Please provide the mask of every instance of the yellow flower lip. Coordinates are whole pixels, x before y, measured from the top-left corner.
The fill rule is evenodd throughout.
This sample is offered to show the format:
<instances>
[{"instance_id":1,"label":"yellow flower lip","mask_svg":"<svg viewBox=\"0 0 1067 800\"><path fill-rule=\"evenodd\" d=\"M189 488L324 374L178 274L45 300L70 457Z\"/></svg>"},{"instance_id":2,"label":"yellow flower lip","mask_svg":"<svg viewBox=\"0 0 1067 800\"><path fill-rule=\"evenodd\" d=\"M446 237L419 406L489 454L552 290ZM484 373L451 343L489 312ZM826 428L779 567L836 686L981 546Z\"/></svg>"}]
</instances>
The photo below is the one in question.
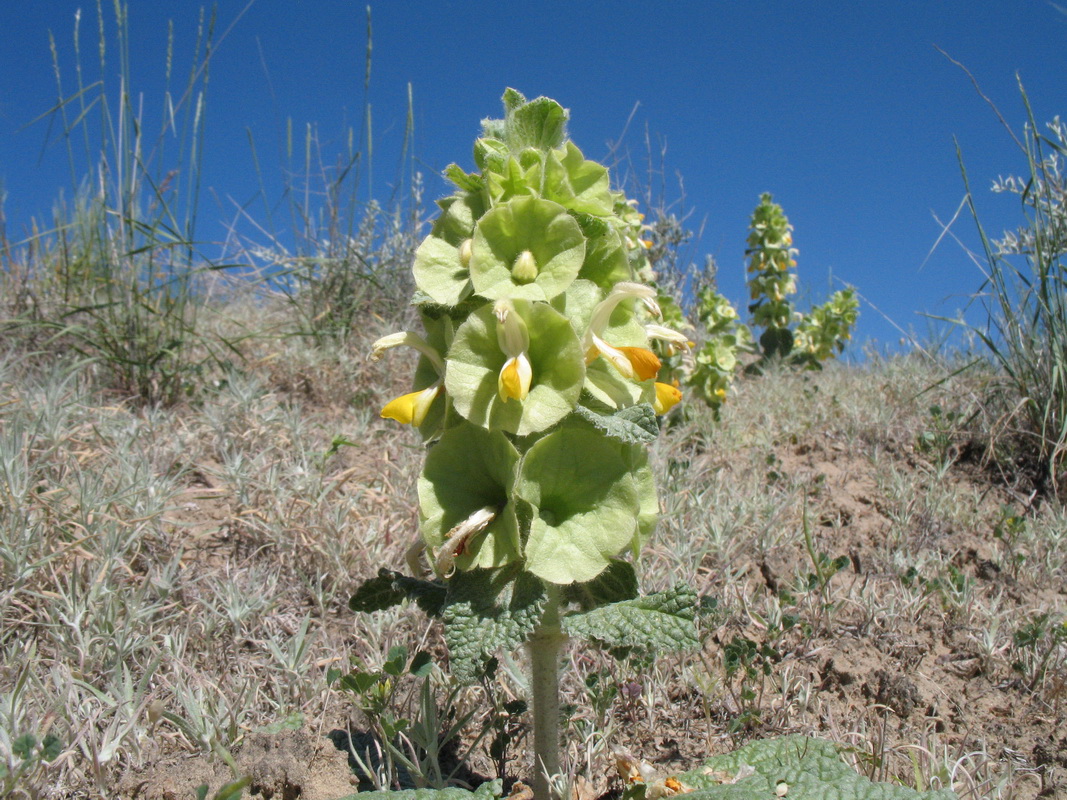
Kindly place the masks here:
<instances>
[{"instance_id":1,"label":"yellow flower lip","mask_svg":"<svg viewBox=\"0 0 1067 800\"><path fill-rule=\"evenodd\" d=\"M527 354L530 341L526 324L510 300L498 300L494 307L494 314L497 319L497 334L498 344L504 354L508 357L501 369L498 378L498 394L502 402L506 403L509 399L524 400L529 393L533 375L532 365Z\"/></svg>"},{"instance_id":2,"label":"yellow flower lip","mask_svg":"<svg viewBox=\"0 0 1067 800\"><path fill-rule=\"evenodd\" d=\"M441 384L437 383L428 388L405 394L390 401L380 412L380 416L385 419L390 419L417 427L422 424L434 400L442 389Z\"/></svg>"},{"instance_id":3,"label":"yellow flower lip","mask_svg":"<svg viewBox=\"0 0 1067 800\"><path fill-rule=\"evenodd\" d=\"M681 401L682 397L681 391L673 385L660 382L656 382L654 387L655 389L655 399L653 405L655 413L661 415L666 413Z\"/></svg>"},{"instance_id":4,"label":"yellow flower lip","mask_svg":"<svg viewBox=\"0 0 1067 800\"><path fill-rule=\"evenodd\" d=\"M499 373L498 382L498 394L501 400L506 403L510 399L521 401L528 396L532 381L532 366L524 352L507 360Z\"/></svg>"}]
</instances>

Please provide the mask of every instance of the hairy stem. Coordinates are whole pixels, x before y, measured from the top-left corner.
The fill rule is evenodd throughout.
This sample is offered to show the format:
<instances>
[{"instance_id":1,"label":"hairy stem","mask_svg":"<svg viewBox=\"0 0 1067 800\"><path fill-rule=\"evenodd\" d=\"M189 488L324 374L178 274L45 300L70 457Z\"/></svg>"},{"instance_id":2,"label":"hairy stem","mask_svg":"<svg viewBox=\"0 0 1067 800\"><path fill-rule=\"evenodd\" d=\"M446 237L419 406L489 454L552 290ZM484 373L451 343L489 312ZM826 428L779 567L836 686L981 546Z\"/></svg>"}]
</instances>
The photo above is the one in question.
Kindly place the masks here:
<instances>
[{"instance_id":1,"label":"hairy stem","mask_svg":"<svg viewBox=\"0 0 1067 800\"><path fill-rule=\"evenodd\" d=\"M566 638L560 627L558 587L549 585L548 590L548 601L544 617L527 643L530 659L534 728L534 754L535 758L533 784L535 800L552 800L549 777L560 773L559 745L560 741L559 687L559 659L562 646Z\"/></svg>"}]
</instances>

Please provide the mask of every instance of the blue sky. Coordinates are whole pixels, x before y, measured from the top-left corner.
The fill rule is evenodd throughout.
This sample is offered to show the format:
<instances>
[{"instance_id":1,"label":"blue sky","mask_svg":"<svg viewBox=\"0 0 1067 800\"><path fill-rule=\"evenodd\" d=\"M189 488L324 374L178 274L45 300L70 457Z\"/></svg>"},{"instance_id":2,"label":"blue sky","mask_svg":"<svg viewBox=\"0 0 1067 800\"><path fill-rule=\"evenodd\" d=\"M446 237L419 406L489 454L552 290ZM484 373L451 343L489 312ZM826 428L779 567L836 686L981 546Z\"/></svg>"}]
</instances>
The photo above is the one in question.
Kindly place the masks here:
<instances>
[{"instance_id":1,"label":"blue sky","mask_svg":"<svg viewBox=\"0 0 1067 800\"><path fill-rule=\"evenodd\" d=\"M709 252L719 261L721 289L738 304L745 302L743 249L748 217L763 191L771 191L794 223L803 304L848 281L900 327L928 333L922 312L952 316L981 282L980 274L957 243L945 241L930 255L941 230L933 218L951 219L964 194L953 139L958 140L987 226L996 231L1019 221L1017 201L987 191L994 177L1023 169L1021 155L964 72L934 48L939 47L967 67L1017 130L1025 118L1015 79L1020 73L1040 122L1067 110L1067 15L1043 0L893 0L889 2L541 2L372 2L373 52L370 90L375 148L372 177L363 171L359 198L387 198L398 180L409 83L414 103L413 152L431 200L448 191L437 175L451 160L471 168L471 145L482 117L499 115L502 90L511 85L530 96L549 95L572 111L571 136L590 158L607 159L611 142L647 177L646 132L657 155L665 149L664 197L678 202L682 177L688 226L701 232L685 254L698 263ZM220 0L218 32L229 29L211 61L198 239L217 242L241 206L260 224L281 208L287 119L300 136L312 124L328 158L343 150L349 126L358 139L364 110L365 6L346 0ZM25 0L0 4L0 171L9 239L22 238L32 215L45 216L60 191L72 192L65 145L46 121L26 125L54 104L57 93L47 34L54 33L66 90L73 91L75 11L82 6L81 37L86 77L97 78L95 3L71 0ZM185 76L201 7L195 2L131 0L129 7L131 89L144 103L146 119L160 118L168 20L175 23L175 73ZM893 344L900 335L879 313L864 304L858 338ZM112 46L103 77L117 89L118 60ZM971 220L962 218L954 229L967 243L975 244ZM114 30L111 2L104 2L105 25ZM260 168L257 176L248 136L254 137Z\"/></svg>"}]
</instances>

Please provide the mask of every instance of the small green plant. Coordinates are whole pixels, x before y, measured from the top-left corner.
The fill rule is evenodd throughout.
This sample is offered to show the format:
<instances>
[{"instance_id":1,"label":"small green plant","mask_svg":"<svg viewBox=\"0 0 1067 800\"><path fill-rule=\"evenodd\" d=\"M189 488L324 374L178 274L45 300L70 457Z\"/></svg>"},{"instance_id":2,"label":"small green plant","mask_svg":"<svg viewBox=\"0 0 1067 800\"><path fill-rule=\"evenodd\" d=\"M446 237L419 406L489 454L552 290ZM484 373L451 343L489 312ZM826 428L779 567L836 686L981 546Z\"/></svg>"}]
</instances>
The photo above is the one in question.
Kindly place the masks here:
<instances>
[{"instance_id":1,"label":"small green plant","mask_svg":"<svg viewBox=\"0 0 1067 800\"><path fill-rule=\"evenodd\" d=\"M767 679L772 673L774 665L781 660L781 655L772 642L766 640L758 642L748 637L734 636L723 649L723 660L727 685L732 696L737 712L728 725L729 732L733 734L758 728L762 718L762 701Z\"/></svg>"},{"instance_id":2,"label":"small green plant","mask_svg":"<svg viewBox=\"0 0 1067 800\"><path fill-rule=\"evenodd\" d=\"M1059 673L1059 683L1056 694L1057 700L1064 692L1064 680L1062 671L1067 662L1067 619L1059 618L1048 612L1042 612L1018 627L1012 635L1013 670L1020 675L1029 690L1034 691L1049 677Z\"/></svg>"},{"instance_id":3,"label":"small green plant","mask_svg":"<svg viewBox=\"0 0 1067 800\"><path fill-rule=\"evenodd\" d=\"M936 404L928 408L928 427L919 433L917 440L918 450L933 456L939 475L943 475L959 457L956 439L958 432L965 421L962 413L951 409L947 410Z\"/></svg>"},{"instance_id":4,"label":"small green plant","mask_svg":"<svg viewBox=\"0 0 1067 800\"><path fill-rule=\"evenodd\" d=\"M0 732L0 755L4 759L0 764L0 795L6 797L10 795L36 772L44 769L48 763L58 758L63 749L62 741L54 734L47 734L40 739L32 733L25 733L8 740L6 732Z\"/></svg>"},{"instance_id":5,"label":"small green plant","mask_svg":"<svg viewBox=\"0 0 1067 800\"><path fill-rule=\"evenodd\" d=\"M635 567L622 554L637 555L654 528L659 505L646 447L658 434L656 416L680 400L678 388L656 381L662 362L649 348L650 338L686 344L684 335L659 324L655 289L633 280L647 261L639 241L640 222L623 195L610 189L607 169L585 157L566 136L567 111L548 97L528 101L511 88L504 93L505 119L485 121L474 151L479 172L468 174L455 164L445 170L458 192L439 202L442 212L415 257L416 302L426 333L402 332L377 341L374 356L404 344L420 353L412 392L387 403L381 415L416 427L431 446L418 486L422 544L433 574L412 554L413 578L386 569L359 589L349 605L356 611L375 611L409 598L444 622L452 674L473 683L495 651L527 645L533 718L534 789L538 800L549 800L553 776L560 775L559 658L567 638L582 638L625 651L695 646L695 594L686 586L641 597Z\"/></svg>"},{"instance_id":6,"label":"small green plant","mask_svg":"<svg viewBox=\"0 0 1067 800\"><path fill-rule=\"evenodd\" d=\"M411 718L397 714L397 694L401 689L403 676L408 675L427 679L433 668L433 661L427 652L421 651L409 659L407 649L401 645L390 649L381 668L374 669L361 665L345 674L335 669L328 672L327 679L330 684L336 682L339 688L348 695L370 726L375 752L357 752L356 747L349 748L365 779L379 789L391 787L396 783L398 764L408 769L414 769L418 753L405 754L400 746L399 738L414 726Z\"/></svg>"},{"instance_id":7,"label":"small green plant","mask_svg":"<svg viewBox=\"0 0 1067 800\"><path fill-rule=\"evenodd\" d=\"M849 556L843 555L832 558L823 551L816 548L806 510L803 519L803 532L805 548L812 570L805 575L800 589L810 595L818 595L818 615L825 630L829 630L836 605L831 599L830 584L832 578L851 563Z\"/></svg>"},{"instance_id":8,"label":"small green plant","mask_svg":"<svg viewBox=\"0 0 1067 800\"><path fill-rule=\"evenodd\" d=\"M1008 506L1003 506L1000 512L1000 518L995 525L993 531L993 536L1000 544L1004 552L1003 562L1012 578L1017 578L1020 568L1027 562L1026 554L1019 549L1020 540L1026 532L1027 524L1025 517L1019 516Z\"/></svg>"}]
</instances>

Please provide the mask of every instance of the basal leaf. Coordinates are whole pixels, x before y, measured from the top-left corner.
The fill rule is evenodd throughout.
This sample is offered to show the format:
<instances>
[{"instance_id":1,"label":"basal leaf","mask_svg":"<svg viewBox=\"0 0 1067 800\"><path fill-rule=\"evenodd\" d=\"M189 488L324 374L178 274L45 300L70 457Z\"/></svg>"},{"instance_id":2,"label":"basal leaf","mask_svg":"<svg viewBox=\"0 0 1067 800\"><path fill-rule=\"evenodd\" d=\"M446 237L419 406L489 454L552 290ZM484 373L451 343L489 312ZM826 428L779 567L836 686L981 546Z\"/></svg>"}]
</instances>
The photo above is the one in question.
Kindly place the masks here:
<instances>
[{"instance_id":1,"label":"basal leaf","mask_svg":"<svg viewBox=\"0 0 1067 800\"><path fill-rule=\"evenodd\" d=\"M761 800L783 796L788 800L955 800L956 794L947 790L919 791L906 787L885 783L875 783L854 771L841 758L838 747L827 741L799 735L791 735L777 738L755 741L732 753L711 758L701 767L677 776L681 783L695 790L685 795L686 800ZM753 773L734 782L729 782L747 772Z\"/></svg>"},{"instance_id":2,"label":"basal leaf","mask_svg":"<svg viewBox=\"0 0 1067 800\"><path fill-rule=\"evenodd\" d=\"M498 650L513 650L526 641L541 619L545 603L545 587L536 577L513 568L499 570L475 570L457 573L449 582L448 596L442 611L452 673L462 683L474 682L487 659Z\"/></svg>"},{"instance_id":3,"label":"basal leaf","mask_svg":"<svg viewBox=\"0 0 1067 800\"><path fill-rule=\"evenodd\" d=\"M597 641L611 647L635 647L657 651L690 649L698 646L694 622L697 599L693 590L681 584L674 589L598 607L592 610L568 615L563 620L563 629L570 635Z\"/></svg>"}]
</instances>

